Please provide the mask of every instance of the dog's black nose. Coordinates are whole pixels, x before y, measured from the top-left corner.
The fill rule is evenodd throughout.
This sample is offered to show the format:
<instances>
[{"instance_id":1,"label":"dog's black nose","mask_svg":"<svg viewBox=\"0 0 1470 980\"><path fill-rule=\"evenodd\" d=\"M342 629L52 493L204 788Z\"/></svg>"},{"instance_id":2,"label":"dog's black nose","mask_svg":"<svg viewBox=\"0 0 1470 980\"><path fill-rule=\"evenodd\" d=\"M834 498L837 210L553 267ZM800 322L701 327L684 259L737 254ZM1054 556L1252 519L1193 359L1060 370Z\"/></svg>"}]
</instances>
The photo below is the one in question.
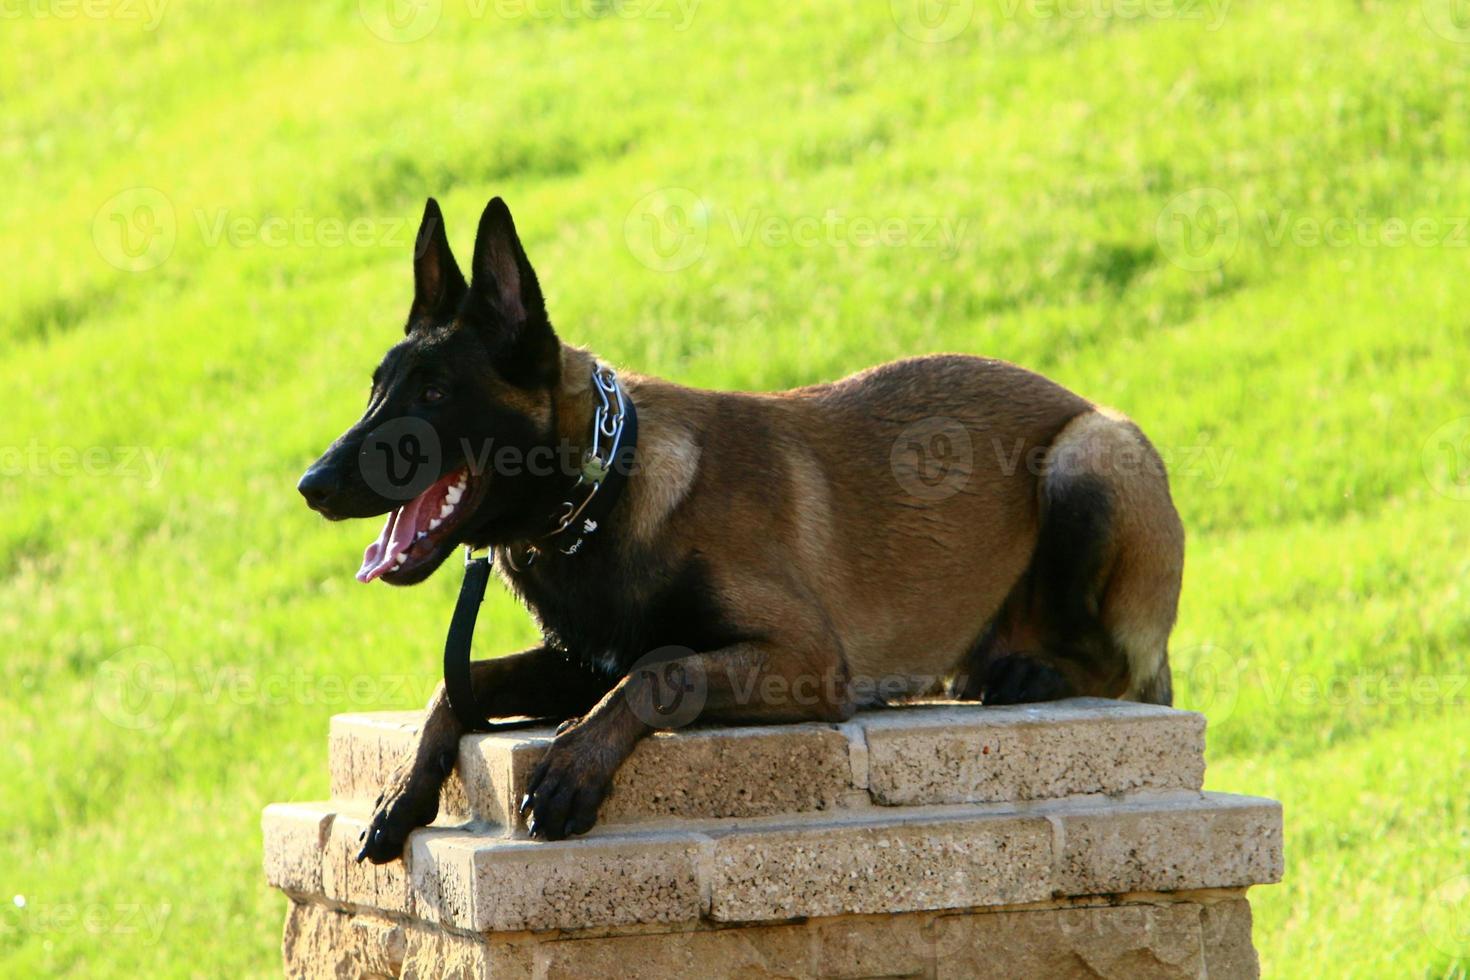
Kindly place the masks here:
<instances>
[{"instance_id":1,"label":"dog's black nose","mask_svg":"<svg viewBox=\"0 0 1470 980\"><path fill-rule=\"evenodd\" d=\"M312 508L320 510L341 489L341 479L333 468L317 464L308 469L299 482L297 488Z\"/></svg>"}]
</instances>

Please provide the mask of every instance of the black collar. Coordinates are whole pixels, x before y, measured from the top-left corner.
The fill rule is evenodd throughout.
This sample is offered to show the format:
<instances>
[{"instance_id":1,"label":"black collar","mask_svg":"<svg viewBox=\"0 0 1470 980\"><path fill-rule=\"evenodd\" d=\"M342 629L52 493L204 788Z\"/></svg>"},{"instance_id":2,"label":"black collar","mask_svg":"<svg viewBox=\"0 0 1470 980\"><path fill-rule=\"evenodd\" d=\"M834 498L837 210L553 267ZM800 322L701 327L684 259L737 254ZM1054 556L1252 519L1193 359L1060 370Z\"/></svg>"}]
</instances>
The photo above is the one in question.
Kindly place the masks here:
<instances>
[{"instance_id":1,"label":"black collar","mask_svg":"<svg viewBox=\"0 0 1470 980\"><path fill-rule=\"evenodd\" d=\"M597 364L592 372L592 384L599 403L594 413L591 437L575 483L559 506L550 532L529 541L507 545L502 550L503 558L513 571L523 571L545 551L553 549L567 556L576 555L605 521L622 495L633 469L638 435L637 408L609 366ZM516 558L517 551L523 555L519 562Z\"/></svg>"}]
</instances>

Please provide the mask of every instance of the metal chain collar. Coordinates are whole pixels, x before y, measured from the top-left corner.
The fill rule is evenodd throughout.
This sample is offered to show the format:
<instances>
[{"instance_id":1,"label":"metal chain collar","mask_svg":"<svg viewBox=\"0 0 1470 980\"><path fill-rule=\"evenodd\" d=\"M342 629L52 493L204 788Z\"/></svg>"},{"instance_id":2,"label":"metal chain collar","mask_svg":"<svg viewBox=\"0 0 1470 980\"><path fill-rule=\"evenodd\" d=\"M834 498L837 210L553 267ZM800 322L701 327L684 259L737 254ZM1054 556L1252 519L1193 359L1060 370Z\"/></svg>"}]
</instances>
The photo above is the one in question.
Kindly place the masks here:
<instances>
[{"instance_id":1,"label":"metal chain collar","mask_svg":"<svg viewBox=\"0 0 1470 980\"><path fill-rule=\"evenodd\" d=\"M539 540L545 541L566 531L578 521L601 489L608 473L622 448L627 410L624 394L611 367L600 363L594 366L592 375L593 389L599 400L594 416L591 443L583 455L578 477L569 494L570 499L562 501L554 528ZM587 535L597 531L597 521L587 519L573 543L558 550L567 555L575 554L582 546ZM516 565L509 546L505 548L506 559L512 568L519 571L533 563L544 548L535 543L527 543L524 565ZM586 489L580 500L576 500L578 492Z\"/></svg>"}]
</instances>

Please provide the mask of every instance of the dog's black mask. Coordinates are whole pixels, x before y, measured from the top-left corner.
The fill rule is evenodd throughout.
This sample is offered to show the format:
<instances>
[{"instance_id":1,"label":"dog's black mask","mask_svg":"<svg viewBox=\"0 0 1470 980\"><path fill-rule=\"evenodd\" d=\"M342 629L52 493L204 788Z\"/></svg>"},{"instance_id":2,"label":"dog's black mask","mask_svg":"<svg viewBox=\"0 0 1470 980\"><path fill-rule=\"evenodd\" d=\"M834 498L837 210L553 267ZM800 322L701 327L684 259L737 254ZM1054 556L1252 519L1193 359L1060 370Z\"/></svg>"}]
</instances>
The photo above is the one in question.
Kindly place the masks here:
<instances>
[{"instance_id":1,"label":"dog's black mask","mask_svg":"<svg viewBox=\"0 0 1470 980\"><path fill-rule=\"evenodd\" d=\"M332 520L388 516L386 527L365 554L358 579L406 586L424 580L460 544L486 545L523 536L549 517L537 506L558 474L555 466L532 466L538 448L555 445L552 399L560 373L560 346L547 316L539 285L502 199L494 198L482 214L474 249L471 283L467 284L451 251L437 202L428 201L414 251L415 294L405 328L406 338L389 350L376 370L367 411L306 472L297 487L312 508Z\"/></svg>"}]
</instances>

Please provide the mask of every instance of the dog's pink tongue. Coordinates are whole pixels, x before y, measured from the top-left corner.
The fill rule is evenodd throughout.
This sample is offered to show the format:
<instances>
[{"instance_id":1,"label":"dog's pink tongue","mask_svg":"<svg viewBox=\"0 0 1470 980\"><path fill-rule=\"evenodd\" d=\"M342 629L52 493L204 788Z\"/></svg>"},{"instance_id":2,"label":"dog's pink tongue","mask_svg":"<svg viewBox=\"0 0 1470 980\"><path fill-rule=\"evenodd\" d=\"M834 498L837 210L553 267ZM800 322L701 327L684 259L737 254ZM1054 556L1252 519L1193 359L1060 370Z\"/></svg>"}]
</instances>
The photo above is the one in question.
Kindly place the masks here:
<instances>
[{"instance_id":1,"label":"dog's pink tongue","mask_svg":"<svg viewBox=\"0 0 1470 980\"><path fill-rule=\"evenodd\" d=\"M398 553L390 544L396 525L400 523L404 507L389 513L384 526L378 538L366 548L362 564L355 577L361 582L370 583L390 567L392 558Z\"/></svg>"},{"instance_id":2,"label":"dog's pink tongue","mask_svg":"<svg viewBox=\"0 0 1470 980\"><path fill-rule=\"evenodd\" d=\"M398 558L413 542L419 531L420 513L432 491L426 492L390 514L378 539L366 549L363 563L356 576L362 583L370 583L392 568Z\"/></svg>"},{"instance_id":3,"label":"dog's pink tongue","mask_svg":"<svg viewBox=\"0 0 1470 980\"><path fill-rule=\"evenodd\" d=\"M378 537L365 551L362 564L355 577L361 582L370 583L394 567L398 558L415 540L420 532L427 531L428 518L436 516L445 499L445 488L461 477L459 473L451 473L440 480L413 500L389 514L384 526Z\"/></svg>"}]
</instances>

